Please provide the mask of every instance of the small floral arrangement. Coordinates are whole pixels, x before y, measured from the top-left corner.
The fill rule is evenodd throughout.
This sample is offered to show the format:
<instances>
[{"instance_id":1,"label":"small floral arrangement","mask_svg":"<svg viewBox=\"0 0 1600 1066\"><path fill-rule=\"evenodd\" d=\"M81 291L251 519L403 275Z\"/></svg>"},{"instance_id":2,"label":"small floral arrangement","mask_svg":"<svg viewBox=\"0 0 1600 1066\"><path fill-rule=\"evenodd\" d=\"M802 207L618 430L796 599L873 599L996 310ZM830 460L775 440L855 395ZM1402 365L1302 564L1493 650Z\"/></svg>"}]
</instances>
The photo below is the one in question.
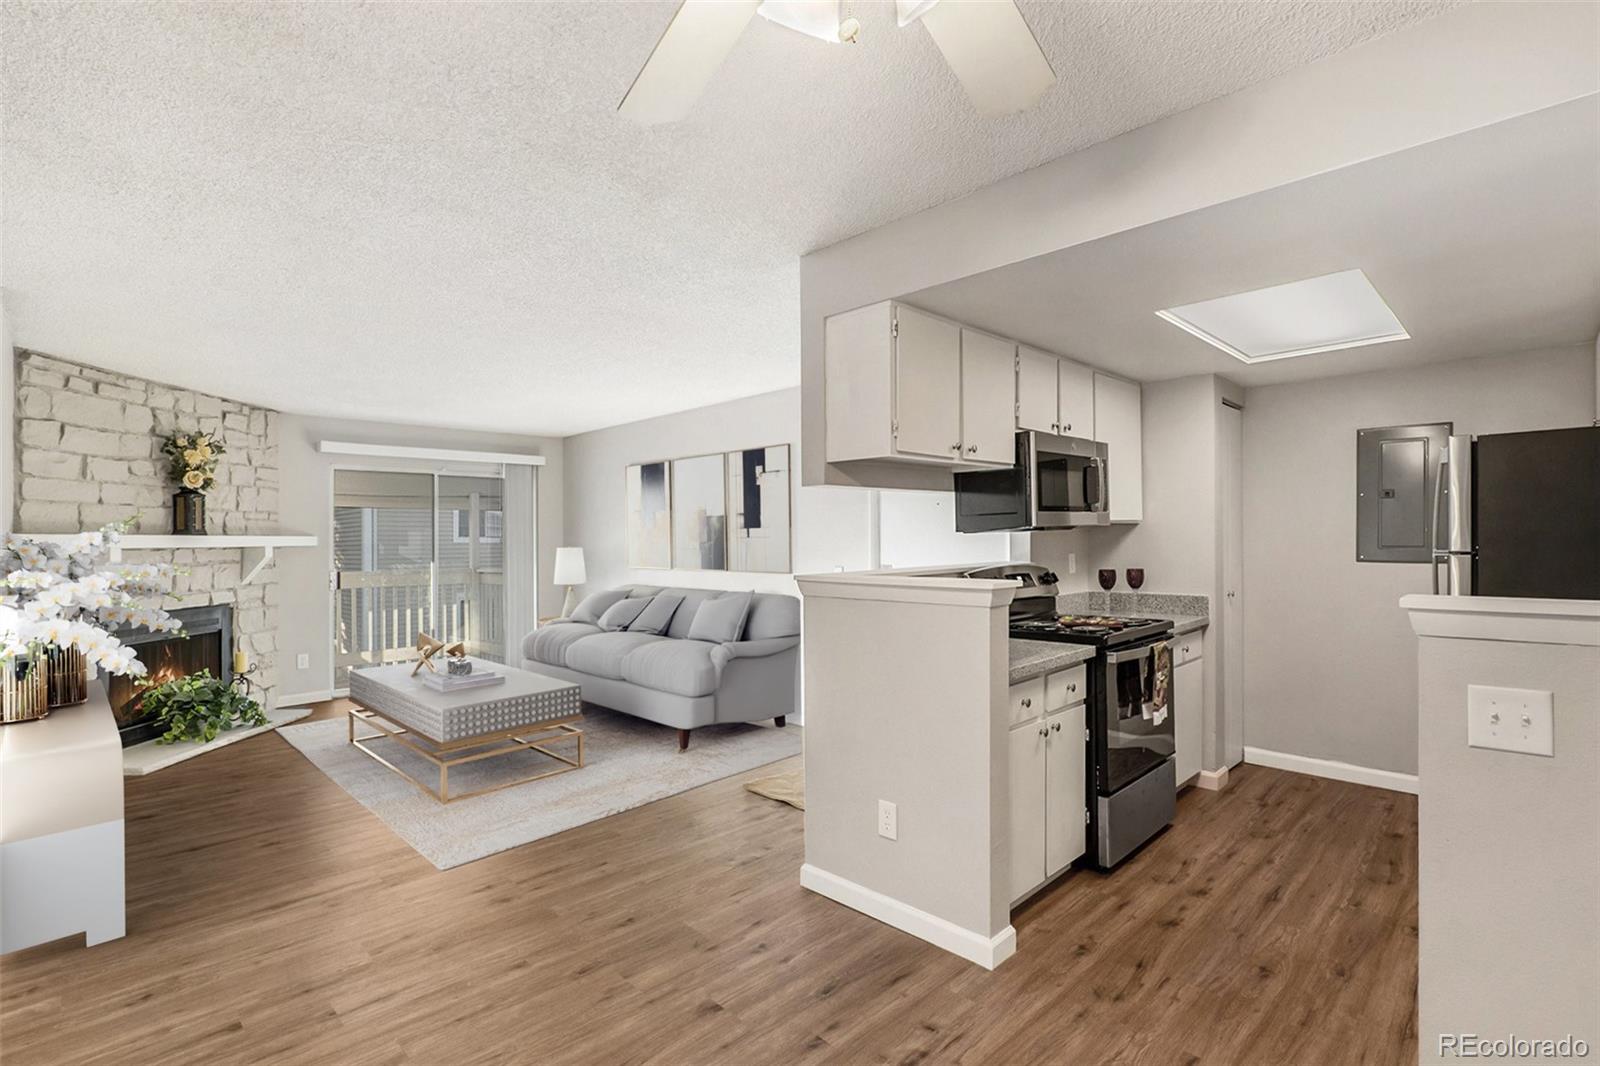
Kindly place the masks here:
<instances>
[{"instance_id":1,"label":"small floral arrangement","mask_svg":"<svg viewBox=\"0 0 1600 1066\"><path fill-rule=\"evenodd\" d=\"M177 632L182 624L164 610L140 602L145 597L158 597L170 591L172 568L162 564L107 565L110 551L135 520L131 520L60 540L40 540L12 533L0 540L0 664L11 671L20 657L36 664L45 648L80 651L90 663L112 674L143 677L147 668L112 632L127 627L143 627L155 632Z\"/></svg>"},{"instance_id":2,"label":"small floral arrangement","mask_svg":"<svg viewBox=\"0 0 1600 1066\"><path fill-rule=\"evenodd\" d=\"M217 461L226 451L223 442L214 434L199 432L178 432L167 438L162 447L163 454L167 456L170 476L185 489L204 492L213 486Z\"/></svg>"}]
</instances>

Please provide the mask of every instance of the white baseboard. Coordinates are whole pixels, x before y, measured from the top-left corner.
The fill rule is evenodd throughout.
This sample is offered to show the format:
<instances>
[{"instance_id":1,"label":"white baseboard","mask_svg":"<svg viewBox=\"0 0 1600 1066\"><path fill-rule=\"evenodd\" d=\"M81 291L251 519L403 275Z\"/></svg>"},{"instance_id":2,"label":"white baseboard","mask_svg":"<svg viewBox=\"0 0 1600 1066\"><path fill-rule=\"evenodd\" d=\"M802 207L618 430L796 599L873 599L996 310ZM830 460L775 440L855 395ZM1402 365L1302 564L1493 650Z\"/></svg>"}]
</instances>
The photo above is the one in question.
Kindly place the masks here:
<instances>
[{"instance_id":1,"label":"white baseboard","mask_svg":"<svg viewBox=\"0 0 1600 1066\"><path fill-rule=\"evenodd\" d=\"M280 707L299 706L330 700L335 697L331 689L288 695L283 695L276 697L276 705Z\"/></svg>"},{"instance_id":2,"label":"white baseboard","mask_svg":"<svg viewBox=\"0 0 1600 1066\"><path fill-rule=\"evenodd\" d=\"M1227 787L1229 772L1229 767L1223 767L1215 771L1201 770L1195 781L1196 787L1210 791L1219 792Z\"/></svg>"},{"instance_id":3,"label":"white baseboard","mask_svg":"<svg viewBox=\"0 0 1600 1066\"><path fill-rule=\"evenodd\" d=\"M992 970L1014 954L1016 945L1015 930L1009 924L997 935L988 937L849 880L805 863L801 870L801 885L806 888L988 969Z\"/></svg>"},{"instance_id":4,"label":"white baseboard","mask_svg":"<svg viewBox=\"0 0 1600 1066\"><path fill-rule=\"evenodd\" d=\"M1419 789L1418 776L1335 761L1245 746L1244 759L1246 763L1417 795Z\"/></svg>"}]
</instances>

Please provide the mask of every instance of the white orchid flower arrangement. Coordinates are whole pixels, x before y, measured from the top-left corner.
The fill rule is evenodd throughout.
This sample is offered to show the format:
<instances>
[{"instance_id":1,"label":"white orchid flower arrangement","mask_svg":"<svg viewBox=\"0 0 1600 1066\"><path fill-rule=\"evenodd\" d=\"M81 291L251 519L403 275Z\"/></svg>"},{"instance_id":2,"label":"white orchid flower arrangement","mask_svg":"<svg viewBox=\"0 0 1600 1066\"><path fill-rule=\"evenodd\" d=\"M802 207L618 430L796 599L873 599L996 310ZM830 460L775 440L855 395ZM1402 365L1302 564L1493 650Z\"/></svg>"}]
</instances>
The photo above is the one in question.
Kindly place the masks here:
<instances>
[{"instance_id":1,"label":"white orchid flower arrangement","mask_svg":"<svg viewBox=\"0 0 1600 1066\"><path fill-rule=\"evenodd\" d=\"M170 476L187 490L205 492L213 486L218 459L227 451L222 440L214 433L196 431L174 433L163 442L162 451L167 457Z\"/></svg>"},{"instance_id":2,"label":"white orchid flower arrangement","mask_svg":"<svg viewBox=\"0 0 1600 1066\"><path fill-rule=\"evenodd\" d=\"M96 667L114 675L143 676L147 667L112 632L133 626L157 632L178 632L182 624L165 611L142 601L169 593L174 569L164 564L108 565L111 549L134 522L130 520L57 541L10 533L0 540L0 664L13 671L19 658L37 663L44 649L78 650Z\"/></svg>"}]
</instances>

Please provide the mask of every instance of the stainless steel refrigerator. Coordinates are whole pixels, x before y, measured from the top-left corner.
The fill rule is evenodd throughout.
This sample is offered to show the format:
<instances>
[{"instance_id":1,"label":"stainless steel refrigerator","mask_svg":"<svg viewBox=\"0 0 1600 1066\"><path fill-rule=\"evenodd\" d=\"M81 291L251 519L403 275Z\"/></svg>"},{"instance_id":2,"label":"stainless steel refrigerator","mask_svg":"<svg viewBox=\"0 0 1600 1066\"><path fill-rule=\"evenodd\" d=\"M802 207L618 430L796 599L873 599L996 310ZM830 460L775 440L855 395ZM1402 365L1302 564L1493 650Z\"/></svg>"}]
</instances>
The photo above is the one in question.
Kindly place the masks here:
<instances>
[{"instance_id":1,"label":"stainless steel refrigerator","mask_svg":"<svg viewBox=\"0 0 1600 1066\"><path fill-rule=\"evenodd\" d=\"M1435 491L1434 591L1458 595L1584 599L1600 599L1600 426L1521 433L1450 437Z\"/></svg>"}]
</instances>

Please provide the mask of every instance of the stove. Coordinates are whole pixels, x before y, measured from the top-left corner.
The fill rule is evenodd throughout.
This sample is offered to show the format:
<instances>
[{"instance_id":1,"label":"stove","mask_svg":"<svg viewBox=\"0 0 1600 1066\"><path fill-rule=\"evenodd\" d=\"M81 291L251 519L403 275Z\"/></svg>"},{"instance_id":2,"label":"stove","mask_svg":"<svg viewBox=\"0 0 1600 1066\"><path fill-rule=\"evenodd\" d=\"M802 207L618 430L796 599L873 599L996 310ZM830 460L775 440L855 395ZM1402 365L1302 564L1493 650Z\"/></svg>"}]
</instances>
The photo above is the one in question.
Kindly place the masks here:
<instances>
[{"instance_id":1,"label":"stove","mask_svg":"<svg viewBox=\"0 0 1600 1066\"><path fill-rule=\"evenodd\" d=\"M1143 641L1170 633L1173 623L1169 620L1131 617L1061 615L1052 617L1014 618L1009 623L1010 636L1025 639L1086 644L1109 648Z\"/></svg>"}]
</instances>

